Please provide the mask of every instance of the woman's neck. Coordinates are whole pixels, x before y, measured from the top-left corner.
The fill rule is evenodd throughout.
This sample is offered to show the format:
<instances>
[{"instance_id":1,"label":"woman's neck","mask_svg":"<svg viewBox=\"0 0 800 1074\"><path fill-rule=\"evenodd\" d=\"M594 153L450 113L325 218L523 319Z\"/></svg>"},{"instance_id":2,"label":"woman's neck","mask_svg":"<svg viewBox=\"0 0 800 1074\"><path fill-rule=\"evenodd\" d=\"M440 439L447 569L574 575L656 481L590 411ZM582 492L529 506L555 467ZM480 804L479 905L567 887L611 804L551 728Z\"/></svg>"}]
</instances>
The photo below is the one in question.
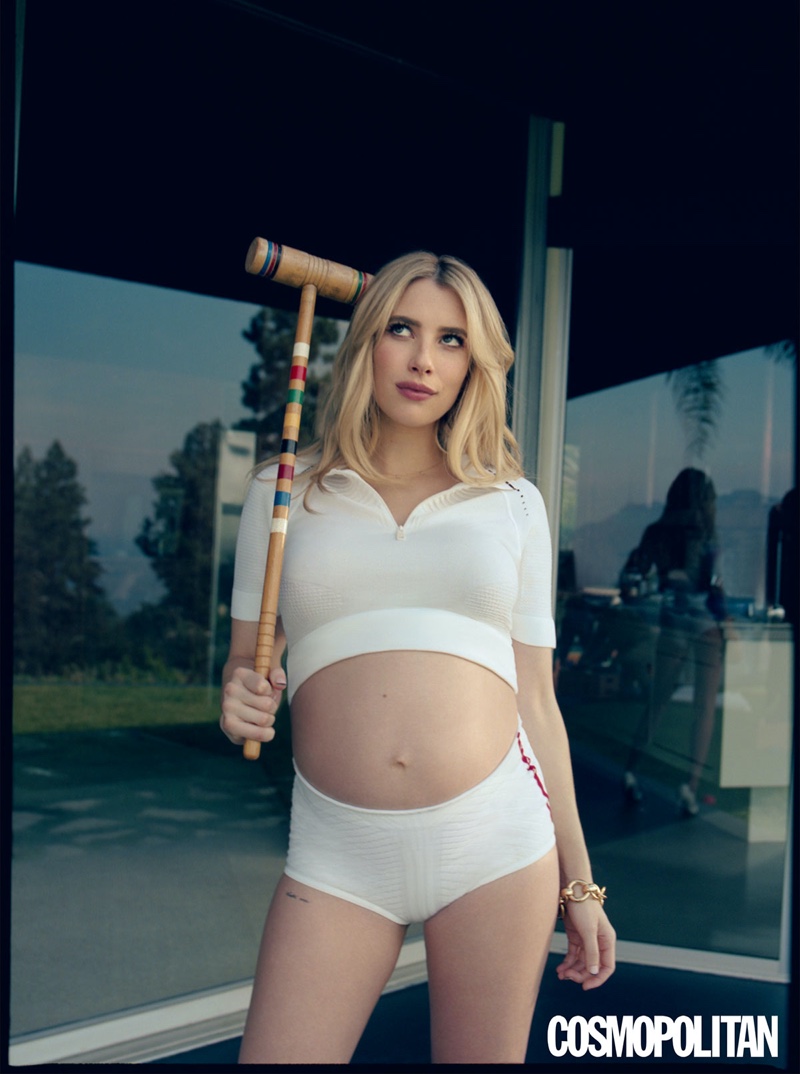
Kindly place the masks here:
<instances>
[{"instance_id":1,"label":"woman's neck","mask_svg":"<svg viewBox=\"0 0 800 1074\"><path fill-rule=\"evenodd\" d=\"M433 471L439 467L446 467L446 457L435 438L415 436L392 436L382 438L375 455L376 466L385 476L393 478L413 477Z\"/></svg>"}]
</instances>

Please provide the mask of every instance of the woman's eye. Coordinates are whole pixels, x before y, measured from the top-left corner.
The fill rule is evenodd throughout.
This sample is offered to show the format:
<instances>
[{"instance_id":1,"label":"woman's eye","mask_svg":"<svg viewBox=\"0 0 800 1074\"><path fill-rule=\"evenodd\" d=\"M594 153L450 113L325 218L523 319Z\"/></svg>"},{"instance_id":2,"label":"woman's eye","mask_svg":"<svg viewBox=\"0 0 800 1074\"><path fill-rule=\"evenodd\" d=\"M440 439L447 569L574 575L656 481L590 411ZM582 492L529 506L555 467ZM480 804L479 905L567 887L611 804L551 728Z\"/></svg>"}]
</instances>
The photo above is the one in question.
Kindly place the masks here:
<instances>
[{"instance_id":1,"label":"woman's eye","mask_svg":"<svg viewBox=\"0 0 800 1074\"><path fill-rule=\"evenodd\" d=\"M465 342L464 337L454 333L448 333L442 337L442 341L445 345L453 347L463 347Z\"/></svg>"},{"instance_id":2,"label":"woman's eye","mask_svg":"<svg viewBox=\"0 0 800 1074\"><path fill-rule=\"evenodd\" d=\"M390 334L400 337L404 337L410 334L411 330L409 325L403 322L393 322L388 325L387 330Z\"/></svg>"}]
</instances>

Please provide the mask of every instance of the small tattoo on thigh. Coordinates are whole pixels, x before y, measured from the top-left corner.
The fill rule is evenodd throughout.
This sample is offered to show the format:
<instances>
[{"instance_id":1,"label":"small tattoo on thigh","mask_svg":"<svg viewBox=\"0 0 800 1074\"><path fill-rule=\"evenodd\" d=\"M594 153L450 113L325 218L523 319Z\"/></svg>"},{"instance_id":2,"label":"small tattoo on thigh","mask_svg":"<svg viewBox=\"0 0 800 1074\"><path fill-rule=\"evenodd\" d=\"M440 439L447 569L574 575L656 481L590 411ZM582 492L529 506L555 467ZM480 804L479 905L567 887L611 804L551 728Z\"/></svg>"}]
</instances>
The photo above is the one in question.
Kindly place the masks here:
<instances>
[{"instance_id":1,"label":"small tattoo on thigh","mask_svg":"<svg viewBox=\"0 0 800 1074\"><path fill-rule=\"evenodd\" d=\"M286 892L287 897L298 900L305 903L309 903L310 900L298 895L290 890Z\"/></svg>"}]
</instances>

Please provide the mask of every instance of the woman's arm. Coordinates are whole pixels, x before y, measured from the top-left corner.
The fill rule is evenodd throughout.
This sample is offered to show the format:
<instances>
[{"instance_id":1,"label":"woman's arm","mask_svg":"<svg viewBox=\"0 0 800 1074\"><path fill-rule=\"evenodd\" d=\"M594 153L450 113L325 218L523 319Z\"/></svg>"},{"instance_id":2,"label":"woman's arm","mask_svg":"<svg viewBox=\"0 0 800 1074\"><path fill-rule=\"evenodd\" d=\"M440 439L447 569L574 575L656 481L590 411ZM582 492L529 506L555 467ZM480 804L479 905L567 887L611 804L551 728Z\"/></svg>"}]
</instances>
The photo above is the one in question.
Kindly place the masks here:
<instances>
[{"instance_id":1,"label":"woman's arm","mask_svg":"<svg viewBox=\"0 0 800 1074\"><path fill-rule=\"evenodd\" d=\"M272 657L272 667L267 678L254 671L254 660L259 623L232 619L231 624L231 641L228 658L222 673L222 713L220 719L221 729L234 744L241 745L246 738L268 743L275 735L274 725L276 713L281 701L282 691L286 685L286 677L280 662L287 644L280 620L278 618Z\"/></svg>"},{"instance_id":2,"label":"woman's arm","mask_svg":"<svg viewBox=\"0 0 800 1074\"><path fill-rule=\"evenodd\" d=\"M556 836L562 887L574 880L593 881L590 862L577 809L567 735L562 716L554 693L551 649L514 642L518 682L518 703L523 725L541 766L547 789ZM568 954L558 968L559 977L576 981L585 989L598 987L613 973L615 965L615 934L599 901L591 898L583 902L568 902L564 923L568 941Z\"/></svg>"}]
</instances>

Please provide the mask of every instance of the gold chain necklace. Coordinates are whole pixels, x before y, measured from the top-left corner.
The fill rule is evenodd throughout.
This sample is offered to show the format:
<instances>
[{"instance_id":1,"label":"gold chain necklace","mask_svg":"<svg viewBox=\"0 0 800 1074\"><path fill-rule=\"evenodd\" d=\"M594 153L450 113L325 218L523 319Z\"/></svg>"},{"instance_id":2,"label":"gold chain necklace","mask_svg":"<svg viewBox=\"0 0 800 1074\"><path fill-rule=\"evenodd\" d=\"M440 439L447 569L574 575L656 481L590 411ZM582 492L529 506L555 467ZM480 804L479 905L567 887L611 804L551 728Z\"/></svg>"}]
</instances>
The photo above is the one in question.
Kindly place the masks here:
<instances>
[{"instance_id":1,"label":"gold chain necklace","mask_svg":"<svg viewBox=\"0 0 800 1074\"><path fill-rule=\"evenodd\" d=\"M432 465L424 469L418 471L414 471L403 474L386 473L382 475L389 478L400 479L418 476L422 476L430 472L443 464L444 459L439 459Z\"/></svg>"}]
</instances>

